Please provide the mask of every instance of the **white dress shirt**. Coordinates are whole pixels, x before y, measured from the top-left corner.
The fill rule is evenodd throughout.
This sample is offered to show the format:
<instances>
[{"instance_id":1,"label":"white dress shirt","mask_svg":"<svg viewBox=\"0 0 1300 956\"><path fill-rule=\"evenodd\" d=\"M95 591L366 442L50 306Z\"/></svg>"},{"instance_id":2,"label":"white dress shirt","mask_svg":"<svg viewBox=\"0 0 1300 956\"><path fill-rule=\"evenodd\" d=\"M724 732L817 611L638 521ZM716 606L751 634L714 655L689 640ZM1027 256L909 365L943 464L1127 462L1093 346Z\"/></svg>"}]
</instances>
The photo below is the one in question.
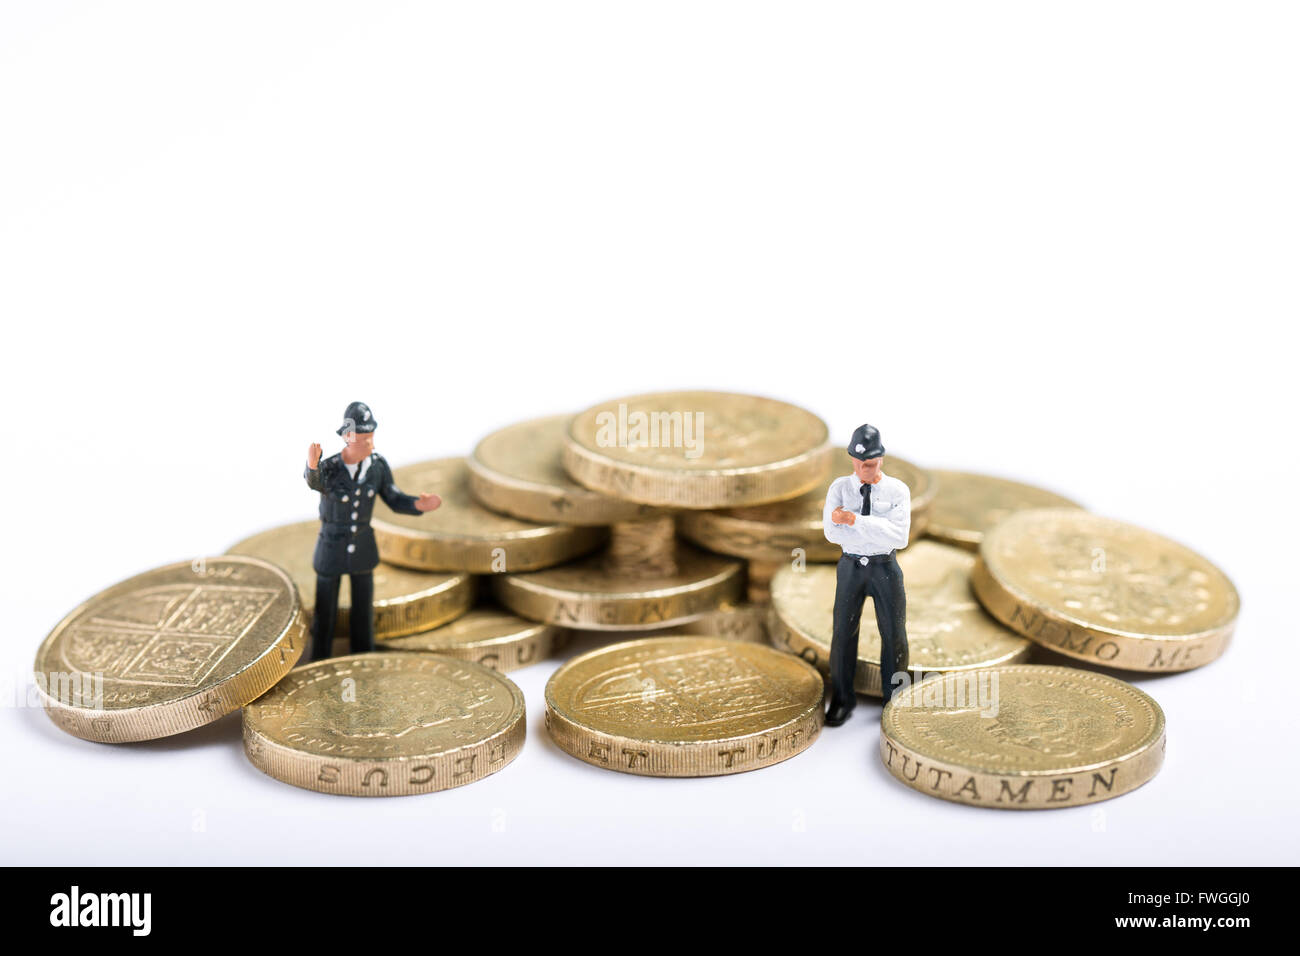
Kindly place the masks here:
<instances>
[{"instance_id":1,"label":"white dress shirt","mask_svg":"<svg viewBox=\"0 0 1300 956\"><path fill-rule=\"evenodd\" d=\"M371 456L368 456L359 462L354 464L343 463L349 474L350 478L358 482L362 480L371 463Z\"/></svg>"},{"instance_id":2,"label":"white dress shirt","mask_svg":"<svg viewBox=\"0 0 1300 956\"><path fill-rule=\"evenodd\" d=\"M840 546L845 553L860 555L879 555L907 546L910 530L910 492L905 482L882 473L879 481L872 486L870 497L870 515L862 515L862 482L853 474L837 478L829 488L823 514L824 533L827 540ZM854 525L834 524L831 515L838 506L855 515Z\"/></svg>"}]
</instances>

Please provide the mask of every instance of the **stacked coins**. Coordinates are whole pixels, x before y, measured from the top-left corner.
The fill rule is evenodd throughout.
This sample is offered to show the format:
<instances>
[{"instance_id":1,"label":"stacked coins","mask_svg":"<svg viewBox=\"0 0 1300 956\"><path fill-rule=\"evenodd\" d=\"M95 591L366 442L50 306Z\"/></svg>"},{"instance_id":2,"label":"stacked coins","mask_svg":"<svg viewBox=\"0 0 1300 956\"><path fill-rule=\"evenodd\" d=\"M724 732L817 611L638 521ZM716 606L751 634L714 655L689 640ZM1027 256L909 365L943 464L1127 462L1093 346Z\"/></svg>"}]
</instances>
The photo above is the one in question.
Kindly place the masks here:
<instances>
[{"instance_id":1,"label":"stacked coins","mask_svg":"<svg viewBox=\"0 0 1300 956\"><path fill-rule=\"evenodd\" d=\"M469 458L471 492L482 505L521 519L554 521L582 527L602 522L608 527L608 544L596 554L539 571L513 565L490 582L499 603L525 618L578 630L636 632L688 627L695 631L726 626L743 603L745 565L721 550L695 546L677 534L685 516L709 509L754 506L814 493L829 460L828 429L818 417L786 403L753 396L698 391L659 393L615 399L579 413L517 424L493 433L481 441Z\"/></svg>"},{"instance_id":2,"label":"stacked coins","mask_svg":"<svg viewBox=\"0 0 1300 956\"><path fill-rule=\"evenodd\" d=\"M751 395L683 390L628 396L580 411L512 424L489 433L463 458L439 458L394 470L398 486L435 490L443 504L433 515L398 515L379 504L373 525L382 563L374 570L375 635L381 654L347 655L349 593L342 581L334 658L299 665L314 604L316 521L287 524L241 540L222 556L162 567L112 586L68 614L40 645L34 671L49 717L71 735L108 744L181 734L243 708L244 748L252 764L277 780L328 794L391 796L434 792L486 779L512 761L526 738L524 696L503 672L545 661L581 631L608 641L554 670L545 688L545 726L558 747L587 764L636 775L670 777L728 774L775 766L811 747L823 729L823 677L828 673L839 548L826 540L822 515L829 484L851 467L819 417L795 405ZM906 582L910 678L883 706L878 750L887 772L921 794L973 806L1025 809L1077 806L1130 792L1156 776L1165 755L1165 716L1154 699L1111 674L1192 671L1225 652L1241 603L1228 576L1197 552L1144 529L1095 514L1050 490L974 472L932 471L888 455L882 470L906 483L911 497L910 540L897 557ZM880 642L870 597L864 603L854 685L863 696L882 697Z\"/></svg>"},{"instance_id":3,"label":"stacked coins","mask_svg":"<svg viewBox=\"0 0 1300 956\"><path fill-rule=\"evenodd\" d=\"M576 757L603 767L656 776L686 776L737 772L775 764L809 746L820 730L822 686L814 668L767 648L762 615L744 596L747 569L751 598L778 566L772 561L764 572L724 549L678 534L687 517L723 509L757 507L816 494L829 462L828 430L821 420L803 409L771 399L717 392L670 392L617 398L579 413L514 424L484 437L468 459L471 492L480 505L512 518L608 529L604 548L579 559L537 571L510 563L489 582L499 604L536 622L582 631L664 635L612 645L566 665L548 683L547 726L557 743Z\"/></svg>"}]
</instances>

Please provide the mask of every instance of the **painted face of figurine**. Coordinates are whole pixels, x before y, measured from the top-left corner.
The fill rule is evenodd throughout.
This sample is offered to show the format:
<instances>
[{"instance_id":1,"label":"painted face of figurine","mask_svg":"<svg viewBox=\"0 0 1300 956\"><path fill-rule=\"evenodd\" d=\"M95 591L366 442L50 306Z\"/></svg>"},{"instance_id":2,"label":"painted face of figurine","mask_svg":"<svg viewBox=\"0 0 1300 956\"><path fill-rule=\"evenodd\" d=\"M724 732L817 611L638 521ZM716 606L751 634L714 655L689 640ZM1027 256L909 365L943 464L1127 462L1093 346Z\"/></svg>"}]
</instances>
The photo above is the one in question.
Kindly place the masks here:
<instances>
[{"instance_id":1,"label":"painted face of figurine","mask_svg":"<svg viewBox=\"0 0 1300 956\"><path fill-rule=\"evenodd\" d=\"M879 482L881 475L881 466L882 458L877 458L862 460L850 457L853 465L854 473L860 481L873 484Z\"/></svg>"},{"instance_id":2,"label":"painted face of figurine","mask_svg":"<svg viewBox=\"0 0 1300 956\"><path fill-rule=\"evenodd\" d=\"M374 449L374 432L348 432L343 436L346 447L343 452L343 458L347 463L352 464L360 461L370 455Z\"/></svg>"}]
</instances>

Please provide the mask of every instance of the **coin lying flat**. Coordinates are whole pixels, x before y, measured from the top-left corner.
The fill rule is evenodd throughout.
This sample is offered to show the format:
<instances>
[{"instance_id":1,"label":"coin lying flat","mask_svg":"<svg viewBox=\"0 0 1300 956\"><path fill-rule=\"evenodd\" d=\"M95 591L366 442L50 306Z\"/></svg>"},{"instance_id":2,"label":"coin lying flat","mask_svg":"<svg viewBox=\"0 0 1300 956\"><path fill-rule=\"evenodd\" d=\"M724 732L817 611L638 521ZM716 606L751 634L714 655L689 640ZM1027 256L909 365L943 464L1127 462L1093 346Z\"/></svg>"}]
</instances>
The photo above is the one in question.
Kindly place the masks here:
<instances>
[{"instance_id":1,"label":"coin lying flat","mask_svg":"<svg viewBox=\"0 0 1300 956\"><path fill-rule=\"evenodd\" d=\"M564 442L572 415L559 415L516 424L496 431L482 440L467 459L470 491L477 501L492 510L530 521L582 525L605 525L655 516L657 509L595 492L575 482L565 471L562 464Z\"/></svg>"},{"instance_id":2,"label":"coin lying flat","mask_svg":"<svg viewBox=\"0 0 1300 956\"><path fill-rule=\"evenodd\" d=\"M967 674L938 675L900 690L883 709L880 755L890 773L907 785L930 796L972 805L1008 809L1042 809L1075 806L1115 797L1141 786L1158 773L1165 751L1165 718L1157 702L1128 683L1099 673L1058 666L1013 665Z\"/></svg>"},{"instance_id":3,"label":"coin lying flat","mask_svg":"<svg viewBox=\"0 0 1300 956\"><path fill-rule=\"evenodd\" d=\"M467 468L463 458L446 458L394 469L393 476L398 487L430 490L443 498L440 508L417 516L395 514L382 503L377 505L372 523L381 558L388 563L420 570L490 573L534 570L563 562L598 547L605 539L604 529L556 524L539 525L496 513L476 503L469 493Z\"/></svg>"},{"instance_id":4,"label":"coin lying flat","mask_svg":"<svg viewBox=\"0 0 1300 956\"><path fill-rule=\"evenodd\" d=\"M501 672L517 669L547 658L566 644L570 634L567 630L548 624L527 620L489 605L476 608L449 623L422 633L386 640L379 645L381 650L436 653L444 656L473 661Z\"/></svg>"},{"instance_id":5,"label":"coin lying flat","mask_svg":"<svg viewBox=\"0 0 1300 956\"><path fill-rule=\"evenodd\" d=\"M35 657L35 677L47 714L65 732L91 741L120 742L154 739L187 731L211 722L257 698L290 670L304 650L306 627L297 589L285 571L259 559L243 556L220 556L160 567L121 582L96 595L67 615L44 640Z\"/></svg>"},{"instance_id":6,"label":"coin lying flat","mask_svg":"<svg viewBox=\"0 0 1300 956\"><path fill-rule=\"evenodd\" d=\"M1077 503L1045 489L988 475L955 471L935 470L940 489L932 505L926 530L931 537L976 551L985 532L1005 518L1021 510L1043 508L1080 508Z\"/></svg>"},{"instance_id":7,"label":"coin lying flat","mask_svg":"<svg viewBox=\"0 0 1300 956\"><path fill-rule=\"evenodd\" d=\"M682 543L672 544L672 559L667 567L655 560L641 565L611 560L604 552L545 570L521 574L494 575L490 582L496 601L520 616L564 627L597 630L644 630L687 622L740 598L744 571L740 562L704 552Z\"/></svg>"},{"instance_id":8,"label":"coin lying flat","mask_svg":"<svg viewBox=\"0 0 1300 956\"><path fill-rule=\"evenodd\" d=\"M373 602L375 639L406 635L438 627L466 612L473 602L472 577L465 573L421 572L382 563L373 570L374 597ZM276 527L238 542L227 552L252 555L275 564L288 572L298 587L309 622L314 607L316 579L312 561L320 526L319 522L307 521ZM346 575L340 579L336 633L346 635L349 631L350 605L350 583Z\"/></svg>"},{"instance_id":9,"label":"coin lying flat","mask_svg":"<svg viewBox=\"0 0 1300 956\"><path fill-rule=\"evenodd\" d=\"M281 781L319 792L358 796L400 796L443 790L477 781L503 768L518 755L526 733L524 699L518 687L508 678L482 665L429 654L377 653L327 659L298 668L244 711L244 746L249 759L260 770Z\"/></svg>"},{"instance_id":10,"label":"coin lying flat","mask_svg":"<svg viewBox=\"0 0 1300 956\"><path fill-rule=\"evenodd\" d=\"M607 495L649 505L698 509L731 507L785 499L810 491L823 477L831 451L826 424L811 412L783 402L749 395L704 391L682 391L646 394L604 402L573 417L564 448L564 468L580 484Z\"/></svg>"},{"instance_id":11,"label":"coin lying flat","mask_svg":"<svg viewBox=\"0 0 1300 956\"><path fill-rule=\"evenodd\" d=\"M972 577L975 593L992 615L1017 632L1066 656L1111 667L1140 671L1183 671L1207 664L1225 652L1241 605L1236 589L1225 574L1205 558L1186 547L1145 529L1082 511L1054 509L1022 512L1006 519L985 535Z\"/></svg>"},{"instance_id":12,"label":"coin lying flat","mask_svg":"<svg viewBox=\"0 0 1300 956\"><path fill-rule=\"evenodd\" d=\"M574 757L600 767L634 774L663 777L720 775L748 771L785 760L812 745L823 725L821 676L805 662L768 647L710 637L658 637L616 644L573 658L553 674L546 687L546 725L555 742Z\"/></svg>"},{"instance_id":13,"label":"coin lying flat","mask_svg":"<svg viewBox=\"0 0 1300 956\"><path fill-rule=\"evenodd\" d=\"M926 674L971 670L1020 661L1028 656L1033 645L986 614L971 592L969 576L976 559L966 551L932 541L921 541L896 555L905 580L909 671L915 680ZM770 629L773 645L799 655L827 674L833 631L833 611L836 588L836 567L832 565L808 565L803 572L786 567L773 578ZM860 694L881 697L880 640L872 598L866 598L861 618L855 688Z\"/></svg>"},{"instance_id":14,"label":"coin lying flat","mask_svg":"<svg viewBox=\"0 0 1300 956\"><path fill-rule=\"evenodd\" d=\"M789 563L798 551L802 551L804 560L816 562L838 561L842 549L826 539L823 524L823 511L828 490L834 479L850 470L836 455L830 467L811 491L792 499L760 505L711 511L683 512L678 517L679 534L707 550L757 561ZM884 460L883 472L904 481L911 494L910 541L917 541L927 527L929 510L938 486L931 473L903 459L890 455Z\"/></svg>"}]
</instances>

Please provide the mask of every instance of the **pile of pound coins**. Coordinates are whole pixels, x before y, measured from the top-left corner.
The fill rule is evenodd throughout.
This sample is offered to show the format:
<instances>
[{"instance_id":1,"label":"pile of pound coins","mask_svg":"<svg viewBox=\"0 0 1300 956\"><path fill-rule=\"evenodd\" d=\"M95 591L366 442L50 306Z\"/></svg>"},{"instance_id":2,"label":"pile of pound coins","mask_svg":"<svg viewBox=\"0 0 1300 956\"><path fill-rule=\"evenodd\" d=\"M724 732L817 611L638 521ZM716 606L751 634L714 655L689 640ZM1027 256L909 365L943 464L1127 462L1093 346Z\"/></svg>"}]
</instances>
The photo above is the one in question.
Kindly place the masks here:
<instances>
[{"instance_id":1,"label":"pile of pound coins","mask_svg":"<svg viewBox=\"0 0 1300 956\"><path fill-rule=\"evenodd\" d=\"M607 641L553 670L545 689L545 728L560 749L585 763L630 774L670 778L740 773L782 762L812 747L821 734L839 551L823 534L823 506L830 481L850 471L849 459L817 415L785 402L743 394L683 390L617 398L579 412L512 424L486 435L465 458L441 458L393 469L398 487L436 490L443 505L430 515L405 516L378 505L373 523L382 561L374 573L375 654L347 655L348 590L343 580L334 657L302 664L316 580L310 559L319 524L299 521L246 537L223 555L154 569L110 587L69 613L39 646L34 674L47 712L60 728L83 739L114 744L184 733L242 708L247 759L270 777L314 791L357 796L417 795L472 783L509 765L525 742L524 696L505 672L547 661L578 631ZM968 472L932 471L888 454L882 470L906 483L911 495L911 539L898 558L906 581L910 680L882 709L878 749L884 767L903 784L930 796L975 806L1020 809L1074 806L1124 794L1154 777L1164 757L1165 715L1150 696L1110 672L1168 673L1207 665L1226 650L1240 605L1224 572L1187 547L1030 485ZM880 639L870 607L864 608L855 682L858 694L882 698Z\"/></svg>"}]
</instances>

